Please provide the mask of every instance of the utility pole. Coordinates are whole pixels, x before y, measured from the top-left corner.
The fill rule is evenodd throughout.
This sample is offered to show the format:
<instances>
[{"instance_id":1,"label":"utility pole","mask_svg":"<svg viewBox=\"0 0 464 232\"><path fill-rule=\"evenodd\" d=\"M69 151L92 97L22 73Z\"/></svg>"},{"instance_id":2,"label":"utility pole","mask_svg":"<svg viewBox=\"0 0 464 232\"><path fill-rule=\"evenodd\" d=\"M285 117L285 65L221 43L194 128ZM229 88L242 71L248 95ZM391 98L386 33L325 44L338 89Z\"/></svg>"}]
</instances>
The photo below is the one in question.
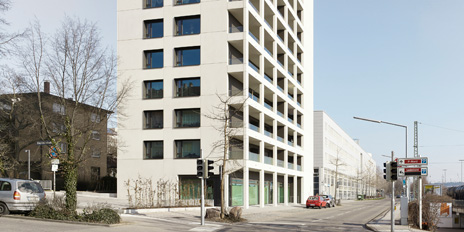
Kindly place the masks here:
<instances>
[{"instance_id":1,"label":"utility pole","mask_svg":"<svg viewBox=\"0 0 464 232\"><path fill-rule=\"evenodd\" d=\"M24 151L28 153L28 180L32 179L31 178L30 171L30 150L26 150Z\"/></svg>"},{"instance_id":2,"label":"utility pole","mask_svg":"<svg viewBox=\"0 0 464 232\"><path fill-rule=\"evenodd\" d=\"M422 178L420 175L418 178L418 184L417 188L418 192L419 213L419 228L422 229ZM418 122L416 121L414 121L414 157L418 158L420 156L418 152Z\"/></svg>"}]
</instances>

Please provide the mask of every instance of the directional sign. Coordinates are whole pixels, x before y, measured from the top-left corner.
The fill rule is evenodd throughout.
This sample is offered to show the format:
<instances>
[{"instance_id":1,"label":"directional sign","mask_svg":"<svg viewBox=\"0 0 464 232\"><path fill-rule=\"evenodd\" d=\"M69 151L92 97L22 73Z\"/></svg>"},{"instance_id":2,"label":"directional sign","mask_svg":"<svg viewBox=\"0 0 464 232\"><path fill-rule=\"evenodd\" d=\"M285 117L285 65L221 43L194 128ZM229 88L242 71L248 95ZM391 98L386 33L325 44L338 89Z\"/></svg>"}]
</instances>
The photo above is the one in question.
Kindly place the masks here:
<instances>
[{"instance_id":1,"label":"directional sign","mask_svg":"<svg viewBox=\"0 0 464 232\"><path fill-rule=\"evenodd\" d=\"M39 146L46 145L52 145L51 141L37 141L37 145Z\"/></svg>"},{"instance_id":2,"label":"directional sign","mask_svg":"<svg viewBox=\"0 0 464 232\"><path fill-rule=\"evenodd\" d=\"M406 166L419 165L421 166L428 165L428 158L426 157L421 157L419 158L399 158L398 161L398 165L401 166Z\"/></svg>"},{"instance_id":3,"label":"directional sign","mask_svg":"<svg viewBox=\"0 0 464 232\"><path fill-rule=\"evenodd\" d=\"M398 176L402 177L407 176L427 176L428 174L428 168L426 167L418 167L416 168L398 168Z\"/></svg>"}]
</instances>

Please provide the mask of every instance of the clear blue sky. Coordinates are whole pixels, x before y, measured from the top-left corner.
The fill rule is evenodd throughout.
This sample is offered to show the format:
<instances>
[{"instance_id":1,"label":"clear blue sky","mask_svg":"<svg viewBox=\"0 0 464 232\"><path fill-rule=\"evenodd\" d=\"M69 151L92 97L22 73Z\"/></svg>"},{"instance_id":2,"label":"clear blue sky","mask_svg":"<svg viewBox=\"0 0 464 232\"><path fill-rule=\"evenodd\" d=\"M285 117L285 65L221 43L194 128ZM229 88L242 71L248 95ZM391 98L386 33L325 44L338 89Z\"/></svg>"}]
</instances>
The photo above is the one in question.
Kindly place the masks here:
<instances>
[{"instance_id":1,"label":"clear blue sky","mask_svg":"<svg viewBox=\"0 0 464 232\"><path fill-rule=\"evenodd\" d=\"M447 169L446 175L448 181L457 181L461 179L460 159L464 159L464 90L464 0L416 0L402 1L398 0L384 1L362 0L315 0L314 63L314 95L315 109L326 111L349 135L360 140L361 145L367 152L371 152L379 165L388 159L380 155L390 155L392 150L400 157L404 157L405 149L405 129L398 127L355 120L353 116L365 117L407 125L409 130L408 156L413 156L413 121L419 121L419 154L428 157L431 180L441 182L444 175L443 169ZM97 23L101 30L104 41L107 45L116 49L116 0L83 0L79 1L33 0L14 0L13 9L6 14L12 28L23 28L36 16L41 22L45 31L49 32L54 30L65 15L82 17Z\"/></svg>"}]
</instances>

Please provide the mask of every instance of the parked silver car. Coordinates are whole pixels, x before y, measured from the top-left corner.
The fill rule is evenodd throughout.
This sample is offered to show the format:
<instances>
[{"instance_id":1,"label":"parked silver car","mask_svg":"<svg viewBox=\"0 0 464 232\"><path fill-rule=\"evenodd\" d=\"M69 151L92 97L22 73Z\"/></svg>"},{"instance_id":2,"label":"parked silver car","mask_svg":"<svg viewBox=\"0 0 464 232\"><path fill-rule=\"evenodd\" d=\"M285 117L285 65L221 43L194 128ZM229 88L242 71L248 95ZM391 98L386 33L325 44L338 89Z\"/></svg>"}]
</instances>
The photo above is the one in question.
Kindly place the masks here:
<instances>
[{"instance_id":1,"label":"parked silver car","mask_svg":"<svg viewBox=\"0 0 464 232\"><path fill-rule=\"evenodd\" d=\"M30 211L34 209L38 202L46 197L46 195L41 185L37 182L31 180L0 178L0 215L9 214L10 211Z\"/></svg>"}]
</instances>

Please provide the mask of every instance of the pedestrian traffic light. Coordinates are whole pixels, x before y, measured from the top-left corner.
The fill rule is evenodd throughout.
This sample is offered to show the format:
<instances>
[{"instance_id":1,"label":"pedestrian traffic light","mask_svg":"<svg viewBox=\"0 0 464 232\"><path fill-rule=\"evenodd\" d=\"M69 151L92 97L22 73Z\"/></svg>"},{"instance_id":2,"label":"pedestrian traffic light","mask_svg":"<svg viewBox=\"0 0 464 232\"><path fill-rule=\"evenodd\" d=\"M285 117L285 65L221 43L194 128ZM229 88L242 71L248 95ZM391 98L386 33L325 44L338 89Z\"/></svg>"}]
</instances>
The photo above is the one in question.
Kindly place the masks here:
<instances>
[{"instance_id":1,"label":"pedestrian traffic light","mask_svg":"<svg viewBox=\"0 0 464 232\"><path fill-rule=\"evenodd\" d=\"M214 161L212 160L205 160L205 167L206 165L204 172L204 178L208 178L213 175L215 174L211 171L210 173L210 170L214 170L214 167L212 166L214 163Z\"/></svg>"},{"instance_id":2,"label":"pedestrian traffic light","mask_svg":"<svg viewBox=\"0 0 464 232\"><path fill-rule=\"evenodd\" d=\"M397 162L392 162L394 161L390 162L391 179L391 180L396 181L398 179L398 175Z\"/></svg>"},{"instance_id":3,"label":"pedestrian traffic light","mask_svg":"<svg viewBox=\"0 0 464 232\"><path fill-rule=\"evenodd\" d=\"M384 164L384 178L385 180L390 181L391 179L391 168L390 163L392 162L387 162L385 163Z\"/></svg>"},{"instance_id":4,"label":"pedestrian traffic light","mask_svg":"<svg viewBox=\"0 0 464 232\"><path fill-rule=\"evenodd\" d=\"M204 177L205 170L204 165L204 160L202 159L197 159L197 177L201 178Z\"/></svg>"}]
</instances>

